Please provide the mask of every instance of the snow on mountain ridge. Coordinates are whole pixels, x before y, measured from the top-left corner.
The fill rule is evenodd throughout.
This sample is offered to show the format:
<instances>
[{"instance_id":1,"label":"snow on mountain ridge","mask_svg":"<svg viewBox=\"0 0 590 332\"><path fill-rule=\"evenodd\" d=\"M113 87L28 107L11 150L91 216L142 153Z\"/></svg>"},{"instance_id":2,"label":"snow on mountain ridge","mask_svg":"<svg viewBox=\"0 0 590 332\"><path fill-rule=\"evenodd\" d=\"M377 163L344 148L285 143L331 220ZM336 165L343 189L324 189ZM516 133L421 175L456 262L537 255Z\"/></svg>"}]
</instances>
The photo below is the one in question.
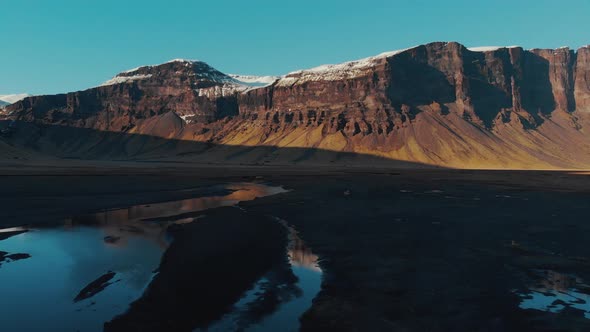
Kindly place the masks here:
<instances>
[{"instance_id":1,"label":"snow on mountain ridge","mask_svg":"<svg viewBox=\"0 0 590 332\"><path fill-rule=\"evenodd\" d=\"M32 96L29 94L23 93L25 94L16 94L4 95L0 95L0 100L9 104L12 104L21 100L27 97L28 97Z\"/></svg>"},{"instance_id":2,"label":"snow on mountain ridge","mask_svg":"<svg viewBox=\"0 0 590 332\"><path fill-rule=\"evenodd\" d=\"M218 81L221 83L244 85L248 86L252 89L267 86L275 83L279 86L288 86L309 81L330 81L355 78L367 72L368 69L372 68L382 60L419 47L415 46L409 48L381 53L381 54L357 60L350 61L338 64L327 64L307 69L297 70L281 76L266 76L226 74L220 72L223 76L219 75L206 77L212 80ZM521 46L513 45L511 46L480 46L466 48L470 51L475 52L493 52L502 49L520 48ZM200 63L209 67L214 71L219 72L200 60L174 59L165 63L179 62L184 63L188 66ZM130 74L142 68L159 66L158 64L153 66L145 66L139 67L123 72L125 74ZM561 49L570 48L568 47L562 47ZM246 91L249 89L241 89Z\"/></svg>"},{"instance_id":3,"label":"snow on mountain ridge","mask_svg":"<svg viewBox=\"0 0 590 332\"><path fill-rule=\"evenodd\" d=\"M206 63L198 60L174 59L161 64L141 66L127 70L121 72L111 79L101 84L100 86L107 86L116 84L127 83L147 79L159 74L159 71L152 73L153 69L172 63L183 63L187 67L194 67L198 65L199 69L189 75L198 76L198 79L206 79L222 83L233 83L233 79L230 77L220 72ZM176 73L182 73L180 71Z\"/></svg>"},{"instance_id":4,"label":"snow on mountain ridge","mask_svg":"<svg viewBox=\"0 0 590 332\"><path fill-rule=\"evenodd\" d=\"M219 85L211 87L194 89L199 95L213 98L235 94L270 85L277 81L280 77L272 76L236 75L238 74L228 75L221 72L204 62L197 60L174 59L162 64L143 66L138 67L121 72L111 79L100 85L103 86L126 83L148 79L154 76L159 76L161 71L158 67L173 63L177 63L184 64L189 70L189 72L182 70L172 73L193 76L197 81L201 80L205 80L219 83Z\"/></svg>"},{"instance_id":5,"label":"snow on mountain ridge","mask_svg":"<svg viewBox=\"0 0 590 332\"><path fill-rule=\"evenodd\" d=\"M176 58L178 59L173 59L169 61L165 62L168 63L178 62L185 63L197 63L201 62L203 63L205 62L195 59L188 59Z\"/></svg>"},{"instance_id":6,"label":"snow on mountain ridge","mask_svg":"<svg viewBox=\"0 0 590 332\"><path fill-rule=\"evenodd\" d=\"M143 75L123 76L116 76L113 78L101 84L100 86L106 86L124 83L127 83L139 80L147 79L153 76L150 74L147 75Z\"/></svg>"},{"instance_id":7,"label":"snow on mountain ridge","mask_svg":"<svg viewBox=\"0 0 590 332\"><path fill-rule=\"evenodd\" d=\"M144 68L151 68L161 66L166 64L173 63L177 62L190 64L201 63L206 64L205 62L198 60L177 59L173 59L166 62L158 64L150 65L145 65L126 70L119 73L119 75L124 74L132 73Z\"/></svg>"},{"instance_id":8,"label":"snow on mountain ridge","mask_svg":"<svg viewBox=\"0 0 590 332\"><path fill-rule=\"evenodd\" d=\"M284 86L309 81L315 81L324 80L331 81L355 78L364 73L369 69L372 68L384 59L388 58L415 48L419 46L415 46L409 48L385 52L378 55L338 64L328 64L308 69L295 71L288 74L284 77L280 79L277 85Z\"/></svg>"},{"instance_id":9,"label":"snow on mountain ridge","mask_svg":"<svg viewBox=\"0 0 590 332\"><path fill-rule=\"evenodd\" d=\"M231 92L244 92L255 88L259 88L274 84L278 86L287 86L312 81L330 81L343 80L355 78L365 74L385 59L416 48L420 46L415 46L409 48L385 52L378 55L338 64L328 64L306 69L294 71L282 76L263 76L231 74L225 74L218 71L204 62L198 60L176 59L171 60L165 63L172 63L177 62L184 63L188 66L200 65L202 70L196 74L204 78L224 84L224 88L220 89L212 89L208 88L205 94L208 95L213 91L218 91L213 94L219 94L224 95ZM469 47L467 49L473 52L493 52L502 49L517 48L521 46L489 46ZM155 67L160 65L148 66L139 67L123 72L117 76L125 76L146 67ZM138 75L136 79L142 79Z\"/></svg>"},{"instance_id":10,"label":"snow on mountain ridge","mask_svg":"<svg viewBox=\"0 0 590 332\"><path fill-rule=\"evenodd\" d=\"M512 46L486 46L472 47L466 48L469 50L473 52L481 52L498 51L496 50L507 48L505 49L517 48L521 46L514 45Z\"/></svg>"},{"instance_id":11,"label":"snow on mountain ridge","mask_svg":"<svg viewBox=\"0 0 590 332\"><path fill-rule=\"evenodd\" d=\"M280 76L262 76L248 75L232 74L228 74L228 76L234 79L237 83L254 87L261 87L268 86L283 77Z\"/></svg>"}]
</instances>

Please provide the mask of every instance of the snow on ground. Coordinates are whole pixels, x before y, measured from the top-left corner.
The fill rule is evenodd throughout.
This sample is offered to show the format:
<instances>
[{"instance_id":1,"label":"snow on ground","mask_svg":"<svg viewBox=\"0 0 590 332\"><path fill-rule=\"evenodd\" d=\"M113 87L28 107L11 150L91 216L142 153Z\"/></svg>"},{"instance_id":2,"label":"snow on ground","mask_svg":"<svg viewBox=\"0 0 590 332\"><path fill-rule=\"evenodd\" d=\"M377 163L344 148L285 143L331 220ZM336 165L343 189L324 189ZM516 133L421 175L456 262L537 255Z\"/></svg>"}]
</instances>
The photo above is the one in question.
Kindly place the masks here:
<instances>
[{"instance_id":1,"label":"snow on ground","mask_svg":"<svg viewBox=\"0 0 590 332\"><path fill-rule=\"evenodd\" d=\"M32 95L26 94L13 94L9 95L0 95L0 102L4 102L8 104L12 104L25 98L30 96Z\"/></svg>"}]
</instances>

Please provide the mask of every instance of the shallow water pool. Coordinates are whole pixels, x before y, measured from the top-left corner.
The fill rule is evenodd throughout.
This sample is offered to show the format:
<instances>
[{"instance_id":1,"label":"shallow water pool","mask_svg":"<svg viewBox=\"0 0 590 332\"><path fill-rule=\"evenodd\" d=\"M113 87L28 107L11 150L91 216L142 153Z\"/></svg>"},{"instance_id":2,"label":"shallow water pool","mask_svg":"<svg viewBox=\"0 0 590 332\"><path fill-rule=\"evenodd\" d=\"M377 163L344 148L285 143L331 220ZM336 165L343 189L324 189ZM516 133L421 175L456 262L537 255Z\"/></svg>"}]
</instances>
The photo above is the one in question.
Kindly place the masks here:
<instances>
[{"instance_id":1,"label":"shallow water pool","mask_svg":"<svg viewBox=\"0 0 590 332\"><path fill-rule=\"evenodd\" d=\"M166 228L172 223L192 222L199 217L190 217L191 213L218 207L235 205L239 202L284 192L284 188L255 183L236 183L217 186L210 191L213 195L177 201L142 205L73 217L54 227L36 227L26 228L27 232L0 241L0 250L9 254L27 254L31 257L18 260L6 259L0 266L0 323L3 331L102 331L103 323L126 311L130 303L140 297L152 278L169 243ZM104 284L105 288L90 297L74 301L81 290L100 277L111 271L115 273L113 278ZM156 221L163 217L169 221ZM176 219L169 216L181 216Z\"/></svg>"}]
</instances>

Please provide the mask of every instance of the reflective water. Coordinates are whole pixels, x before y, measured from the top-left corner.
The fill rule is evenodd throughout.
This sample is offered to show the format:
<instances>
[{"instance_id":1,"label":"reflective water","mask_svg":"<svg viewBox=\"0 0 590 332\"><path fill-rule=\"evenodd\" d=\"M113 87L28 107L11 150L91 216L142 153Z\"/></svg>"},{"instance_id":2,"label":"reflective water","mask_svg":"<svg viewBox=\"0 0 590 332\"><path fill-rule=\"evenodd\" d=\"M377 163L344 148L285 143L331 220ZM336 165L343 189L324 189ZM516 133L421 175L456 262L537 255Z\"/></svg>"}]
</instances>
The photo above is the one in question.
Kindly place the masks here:
<instances>
[{"instance_id":1,"label":"reflective water","mask_svg":"<svg viewBox=\"0 0 590 332\"><path fill-rule=\"evenodd\" d=\"M0 266L0 322L3 331L101 331L104 322L125 311L130 303L139 297L152 278L168 242L165 229L171 223L190 222L197 218L189 213L222 206L228 206L244 201L286 191L282 188L253 183L238 183L212 188L211 193L225 193L220 195L147 205L142 205L71 218L62 225L50 228L30 228L28 232L0 241L0 250L10 254L21 253L30 254L30 258L3 262ZM93 297L77 302L73 300L82 289L110 270L116 273L111 284ZM151 219L165 217L165 221Z\"/></svg>"},{"instance_id":2,"label":"reflective water","mask_svg":"<svg viewBox=\"0 0 590 332\"><path fill-rule=\"evenodd\" d=\"M590 286L585 284L583 280L575 276L556 272L549 270L533 270L534 279L533 283L526 292L517 293L521 298L521 302L519 306L523 309L532 309L556 313L560 312L567 307L582 310L586 318L590 320Z\"/></svg>"},{"instance_id":3,"label":"reflective water","mask_svg":"<svg viewBox=\"0 0 590 332\"><path fill-rule=\"evenodd\" d=\"M256 283L252 289L245 293L241 299L234 305L234 309L220 320L211 324L207 329L195 331L254 331L258 332L299 331L299 319L304 312L311 307L312 301L321 289L322 271L318 264L318 257L305 244L299 237L296 231L283 220L276 219L289 228L288 266L284 267L279 266L270 271Z\"/></svg>"}]
</instances>

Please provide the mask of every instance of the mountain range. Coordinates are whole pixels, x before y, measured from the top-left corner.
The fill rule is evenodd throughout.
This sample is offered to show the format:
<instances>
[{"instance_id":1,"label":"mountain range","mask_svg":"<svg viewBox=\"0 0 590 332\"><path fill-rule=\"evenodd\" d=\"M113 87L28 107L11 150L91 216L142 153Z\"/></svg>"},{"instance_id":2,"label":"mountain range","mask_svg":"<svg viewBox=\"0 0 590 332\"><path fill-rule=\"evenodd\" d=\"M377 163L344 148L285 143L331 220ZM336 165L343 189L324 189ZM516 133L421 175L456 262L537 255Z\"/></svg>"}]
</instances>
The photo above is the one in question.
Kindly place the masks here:
<instances>
[{"instance_id":1,"label":"mountain range","mask_svg":"<svg viewBox=\"0 0 590 332\"><path fill-rule=\"evenodd\" d=\"M567 48L526 50L518 46L469 48L455 42L436 42L345 63L297 71L281 76L263 77L225 74L200 61L176 59L160 65L144 66L120 73L100 86L66 94L27 97L6 107L0 118L18 122L18 134L6 140L6 144L24 151L69 158L144 160L164 159L226 163L271 163L366 164L394 162L458 168L482 168L555 169L590 168L590 46L574 50Z\"/></svg>"}]
</instances>

